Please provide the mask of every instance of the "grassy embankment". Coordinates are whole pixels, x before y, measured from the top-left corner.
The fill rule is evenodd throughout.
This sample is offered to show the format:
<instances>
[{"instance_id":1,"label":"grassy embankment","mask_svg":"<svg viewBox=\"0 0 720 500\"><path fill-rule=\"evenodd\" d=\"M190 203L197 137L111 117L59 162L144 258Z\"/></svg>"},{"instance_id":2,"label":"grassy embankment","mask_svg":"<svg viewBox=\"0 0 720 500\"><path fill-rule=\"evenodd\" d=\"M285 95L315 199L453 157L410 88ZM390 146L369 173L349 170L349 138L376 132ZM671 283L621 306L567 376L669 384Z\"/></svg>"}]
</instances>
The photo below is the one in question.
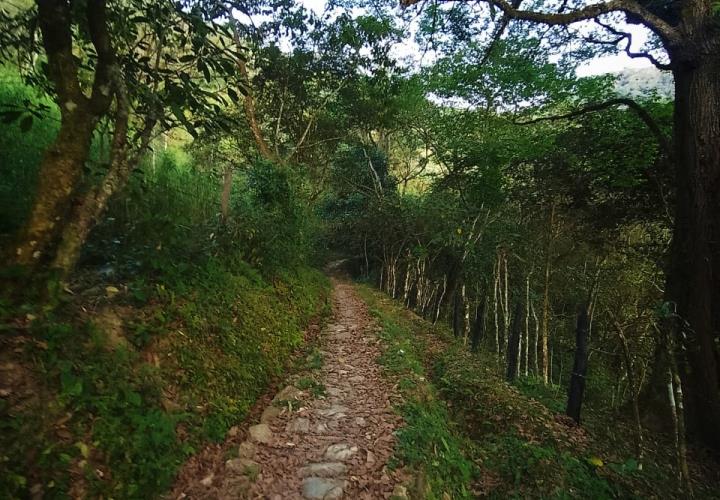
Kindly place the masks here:
<instances>
[{"instance_id":1,"label":"grassy embankment","mask_svg":"<svg viewBox=\"0 0 720 500\"><path fill-rule=\"evenodd\" d=\"M400 432L396 456L399 464L407 465L417 474L413 493L422 498L471 498L477 496L503 498L685 498L678 490L672 467L671 445L665 436L646 435L646 456L640 469L635 452L631 423L611 419L603 412L586 407L584 426L576 427L562 415L564 392L556 387L547 387L530 379L521 379L516 386L504 381L492 355L482 352L474 354L443 325L434 326L374 289L360 284L359 289L382 328L380 335L384 345L384 354L380 360L389 374L398 378L405 402L399 409L407 424ZM694 489L698 498L717 498L718 476L701 459L691 463L696 479Z\"/></svg>"}]
</instances>

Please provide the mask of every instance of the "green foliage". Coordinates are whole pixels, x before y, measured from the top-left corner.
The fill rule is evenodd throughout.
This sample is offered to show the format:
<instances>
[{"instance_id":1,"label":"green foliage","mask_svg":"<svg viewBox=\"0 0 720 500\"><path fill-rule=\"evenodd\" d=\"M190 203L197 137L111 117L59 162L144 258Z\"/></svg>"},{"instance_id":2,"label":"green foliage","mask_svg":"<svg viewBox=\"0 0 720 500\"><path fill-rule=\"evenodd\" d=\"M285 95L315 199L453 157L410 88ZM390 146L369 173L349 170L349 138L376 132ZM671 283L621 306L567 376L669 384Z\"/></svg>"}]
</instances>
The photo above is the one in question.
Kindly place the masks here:
<instances>
[{"instance_id":1,"label":"green foliage","mask_svg":"<svg viewBox=\"0 0 720 500\"><path fill-rule=\"evenodd\" d=\"M59 115L54 108L42 119L34 119L31 127L27 130L22 130L17 121L11 116L2 112L23 113L24 108L38 104L53 105L48 97L31 86L25 85L16 71L0 65L0 152L0 234L13 232L21 225L32 202L38 164L46 147L51 144L57 131Z\"/></svg>"},{"instance_id":2,"label":"green foliage","mask_svg":"<svg viewBox=\"0 0 720 500\"><path fill-rule=\"evenodd\" d=\"M326 395L326 387L320 382L312 378L308 377L304 377L296 381L295 385L298 389L303 390L309 391L312 396L316 398L322 396Z\"/></svg>"},{"instance_id":3,"label":"green foliage","mask_svg":"<svg viewBox=\"0 0 720 500\"><path fill-rule=\"evenodd\" d=\"M29 360L38 355L31 349L27 363L40 371L39 381L53 409L45 418L30 417L33 412L12 413L3 419L3 489L18 494L43 481L48 498L60 497L78 482L89 494L125 498L147 498L167 490L180 463L207 440L222 441L228 428L240 421L271 379L281 373L292 350L301 344L303 328L314 314L327 313L325 298L328 281L317 272L303 267L311 258L312 219L302 210L296 196L297 187L277 168L264 163L238 176L231 221L222 225L217 216L220 185L213 171L199 168L192 155L172 144L164 151L158 143L158 152L146 158L121 198L112 201L107 218L94 231L83 255L83 281L127 284L110 308L119 307L125 320L122 331L110 334L101 320L94 326L71 319L74 305L65 306L58 317L48 317L38 324L38 339L49 347L40 351L39 366ZM72 416L66 424L68 443L52 435L52 425L66 413ZM35 465L32 450L45 450ZM89 450L87 458L82 455L76 441ZM30 440L19 439L22 434L35 436ZM3 223L16 224L4 214Z\"/></svg>"},{"instance_id":4,"label":"green foliage","mask_svg":"<svg viewBox=\"0 0 720 500\"><path fill-rule=\"evenodd\" d=\"M233 216L229 222L226 245L235 247L239 243L243 250L245 259L267 272L271 273L284 267L289 267L312 260L317 252L316 237L319 232L317 219L309 208L298 195L297 180L292 177L289 170L266 161L258 161L250 167L240 181L242 195L236 198L233 208Z\"/></svg>"},{"instance_id":5,"label":"green foliage","mask_svg":"<svg viewBox=\"0 0 720 500\"><path fill-rule=\"evenodd\" d=\"M305 368L309 370L318 370L322 367L324 362L322 353L316 348L314 348L311 353L307 356Z\"/></svg>"},{"instance_id":6,"label":"green foliage","mask_svg":"<svg viewBox=\"0 0 720 500\"><path fill-rule=\"evenodd\" d=\"M563 413L565 409L566 389L553 384L546 384L538 377L530 376L532 377L521 377L516 381L515 385L521 393L544 404L547 408L556 413Z\"/></svg>"},{"instance_id":7,"label":"green foliage","mask_svg":"<svg viewBox=\"0 0 720 500\"><path fill-rule=\"evenodd\" d=\"M593 498L602 499L618 498L618 493L607 480L598 474L597 468L584 459L566 451L561 451L552 446L536 444L513 435L495 436L490 435L482 446L482 454L487 458L483 465L501 476L503 482L502 489L503 493L495 492L493 496L497 498L555 498L559 499L578 498L587 498L589 494Z\"/></svg>"}]
</instances>

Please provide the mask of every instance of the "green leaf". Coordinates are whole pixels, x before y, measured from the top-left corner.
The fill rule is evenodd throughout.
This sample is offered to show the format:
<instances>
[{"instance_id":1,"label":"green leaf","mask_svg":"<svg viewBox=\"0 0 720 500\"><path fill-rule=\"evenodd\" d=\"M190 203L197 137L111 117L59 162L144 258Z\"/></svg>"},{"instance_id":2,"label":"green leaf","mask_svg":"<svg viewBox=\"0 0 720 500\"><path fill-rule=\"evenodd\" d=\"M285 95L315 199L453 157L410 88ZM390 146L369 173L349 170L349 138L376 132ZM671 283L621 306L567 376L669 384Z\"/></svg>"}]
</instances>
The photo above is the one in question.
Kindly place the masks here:
<instances>
[{"instance_id":1,"label":"green leaf","mask_svg":"<svg viewBox=\"0 0 720 500\"><path fill-rule=\"evenodd\" d=\"M140 396L137 392L133 391L128 391L126 394L127 401L133 406L137 406L136 407L140 406L142 401Z\"/></svg>"},{"instance_id":2,"label":"green leaf","mask_svg":"<svg viewBox=\"0 0 720 500\"><path fill-rule=\"evenodd\" d=\"M81 379L77 377L69 371L64 371L61 375L61 380L62 392L67 395L75 397L82 394L83 384Z\"/></svg>"},{"instance_id":3,"label":"green leaf","mask_svg":"<svg viewBox=\"0 0 720 500\"><path fill-rule=\"evenodd\" d=\"M623 465L623 469L629 472L637 471L639 467L638 461L633 458L629 458Z\"/></svg>"}]
</instances>

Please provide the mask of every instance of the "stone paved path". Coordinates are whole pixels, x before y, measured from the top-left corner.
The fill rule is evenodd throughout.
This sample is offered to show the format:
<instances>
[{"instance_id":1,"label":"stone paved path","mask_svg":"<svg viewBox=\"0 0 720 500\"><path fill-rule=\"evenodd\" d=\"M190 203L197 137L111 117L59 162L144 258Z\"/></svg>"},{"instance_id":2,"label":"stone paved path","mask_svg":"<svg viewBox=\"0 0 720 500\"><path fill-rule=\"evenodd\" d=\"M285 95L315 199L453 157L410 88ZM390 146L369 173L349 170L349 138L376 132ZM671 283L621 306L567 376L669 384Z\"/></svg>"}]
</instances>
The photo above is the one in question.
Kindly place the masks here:
<instances>
[{"instance_id":1,"label":"stone paved path","mask_svg":"<svg viewBox=\"0 0 720 500\"><path fill-rule=\"evenodd\" d=\"M312 394L312 389L301 390L290 384L275 396L272 404L265 408L259 423L249 428L247 438L239 447L237 458L228 459L222 471L202 479L208 488L206 495L198 494L201 489L195 489L185 497L292 499L324 499L347 498L374 499L404 496L401 473L388 470L387 464L392 455L395 441L393 433L401 424L401 418L392 411L392 405L398 396L390 381L382 376L376 361L380 353L374 325L363 302L349 283L334 278L333 305L333 318L326 328L320 348L324 359L320 373L313 374L325 388L324 395ZM294 381L308 380L308 374L299 374Z\"/></svg>"}]
</instances>

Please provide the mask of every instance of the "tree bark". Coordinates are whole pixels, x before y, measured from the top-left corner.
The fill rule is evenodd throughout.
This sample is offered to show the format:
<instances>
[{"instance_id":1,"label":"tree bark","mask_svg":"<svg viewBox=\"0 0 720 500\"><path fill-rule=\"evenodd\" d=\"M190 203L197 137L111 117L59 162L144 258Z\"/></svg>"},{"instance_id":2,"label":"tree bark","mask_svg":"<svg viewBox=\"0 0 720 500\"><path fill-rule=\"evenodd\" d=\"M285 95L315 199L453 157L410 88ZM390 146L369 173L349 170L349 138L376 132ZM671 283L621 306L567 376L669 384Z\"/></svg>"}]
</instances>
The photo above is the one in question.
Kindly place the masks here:
<instances>
[{"instance_id":1,"label":"tree bark","mask_svg":"<svg viewBox=\"0 0 720 500\"><path fill-rule=\"evenodd\" d=\"M223 187L221 197L221 217L223 223L227 223L229 219L229 211L231 194L232 190L233 176L233 171L232 167L228 165L225 170L223 177Z\"/></svg>"},{"instance_id":2,"label":"tree bark","mask_svg":"<svg viewBox=\"0 0 720 500\"><path fill-rule=\"evenodd\" d=\"M503 341L506 347L507 352L507 344L509 341L509 332L512 318L511 317L509 297L509 277L507 260L507 251L504 251L502 255L502 262L504 270L504 278L503 302L504 304L502 309L503 311Z\"/></svg>"},{"instance_id":3,"label":"tree bark","mask_svg":"<svg viewBox=\"0 0 720 500\"><path fill-rule=\"evenodd\" d=\"M73 13L68 2L57 0L39 0L38 5L38 17L44 48L48 61L48 75L54 87L55 99L61 114L61 125L57 136L44 155L39 168L39 182L31 212L13 247L13 262L18 265L35 268L50 261L54 254L68 214L72 207L72 200L88 156L93 133L100 117L108 111L113 95L109 79L109 67L114 61L107 25L104 0L87 1L86 10L89 36L98 56L90 97L86 96L79 82L77 62L73 53Z\"/></svg>"},{"instance_id":4,"label":"tree bark","mask_svg":"<svg viewBox=\"0 0 720 500\"><path fill-rule=\"evenodd\" d=\"M589 319L587 306L583 306L578 315L576 329L576 347L574 363L568 391L568 399L566 413L569 416L579 424L580 420L581 409L586 381L588 354L588 348L587 341L589 326Z\"/></svg>"},{"instance_id":5,"label":"tree bark","mask_svg":"<svg viewBox=\"0 0 720 500\"><path fill-rule=\"evenodd\" d=\"M720 37L716 29L712 39L701 38L694 44L669 51L674 65L675 94L674 136L677 196L674 231L667 287L667 301L677 309L676 338L684 343L687 356L687 366L678 366L686 391L688 432L716 450L720 450L720 354L717 349L720 333Z\"/></svg>"},{"instance_id":6,"label":"tree bark","mask_svg":"<svg viewBox=\"0 0 720 500\"><path fill-rule=\"evenodd\" d=\"M530 340L530 323L529 319L530 315L530 274L528 274L526 278L525 324L524 337L524 376L528 378L529 372L529 362Z\"/></svg>"},{"instance_id":7,"label":"tree bark","mask_svg":"<svg viewBox=\"0 0 720 500\"><path fill-rule=\"evenodd\" d=\"M27 221L18 237L18 241L14 248L16 264L33 268L46 263L52 258L59 235L71 209L75 190L82 177L83 168L88 156L92 136L96 121L84 110L78 109L71 113L62 113L60 130L54 142L43 156L39 170L39 180L34 203Z\"/></svg>"},{"instance_id":8,"label":"tree bark","mask_svg":"<svg viewBox=\"0 0 720 500\"><path fill-rule=\"evenodd\" d=\"M438 297L436 305L435 312L433 320L433 325L436 324L440 316L442 304L446 293L447 287L447 275L443 275L443 282L442 291Z\"/></svg>"},{"instance_id":9,"label":"tree bark","mask_svg":"<svg viewBox=\"0 0 720 500\"><path fill-rule=\"evenodd\" d=\"M470 327L470 300L468 299L467 292L465 284L463 284L462 289L462 299L463 305L462 316L463 314L462 323L462 332L463 340L464 344L467 344Z\"/></svg>"},{"instance_id":10,"label":"tree bark","mask_svg":"<svg viewBox=\"0 0 720 500\"><path fill-rule=\"evenodd\" d=\"M499 361L501 353L499 330L498 308L499 294L499 260L494 267L494 274L493 303L494 321L495 343L496 357Z\"/></svg>"},{"instance_id":11,"label":"tree bark","mask_svg":"<svg viewBox=\"0 0 720 500\"><path fill-rule=\"evenodd\" d=\"M539 336L540 327L536 311L533 303L531 301L530 306L533 317L534 325L534 337L532 342L533 346L532 353L533 351L533 368L535 376L539 375L538 358L538 348Z\"/></svg>"}]
</instances>

